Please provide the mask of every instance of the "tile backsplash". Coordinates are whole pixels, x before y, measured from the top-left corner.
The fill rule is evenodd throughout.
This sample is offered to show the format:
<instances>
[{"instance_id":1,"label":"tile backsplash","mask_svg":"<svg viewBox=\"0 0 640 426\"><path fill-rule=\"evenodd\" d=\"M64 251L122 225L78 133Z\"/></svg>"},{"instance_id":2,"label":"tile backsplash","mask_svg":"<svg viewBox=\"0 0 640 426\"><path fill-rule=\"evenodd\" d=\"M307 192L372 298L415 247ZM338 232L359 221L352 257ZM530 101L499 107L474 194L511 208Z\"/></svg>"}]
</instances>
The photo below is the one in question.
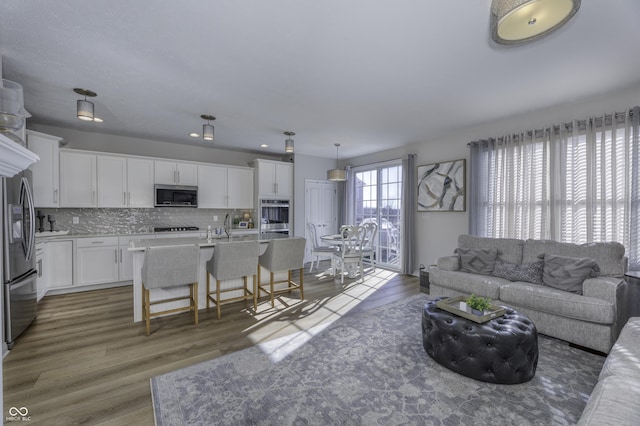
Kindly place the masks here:
<instances>
[{"instance_id":1,"label":"tile backsplash","mask_svg":"<svg viewBox=\"0 0 640 426\"><path fill-rule=\"evenodd\" d=\"M155 227L188 226L195 226L205 230L209 224L213 227L222 226L226 214L229 213L232 219L237 215L242 219L246 212L255 220L255 210L206 209L167 207L151 208L61 208L57 209L47 208L36 208L36 212L45 216L42 227L46 230L50 230L50 225L47 219L47 215L55 215L55 230L68 230L73 234L119 234L149 232ZM36 218L36 229L40 228L40 222ZM78 218L78 224L73 223L74 216ZM213 217L217 215L217 222Z\"/></svg>"}]
</instances>

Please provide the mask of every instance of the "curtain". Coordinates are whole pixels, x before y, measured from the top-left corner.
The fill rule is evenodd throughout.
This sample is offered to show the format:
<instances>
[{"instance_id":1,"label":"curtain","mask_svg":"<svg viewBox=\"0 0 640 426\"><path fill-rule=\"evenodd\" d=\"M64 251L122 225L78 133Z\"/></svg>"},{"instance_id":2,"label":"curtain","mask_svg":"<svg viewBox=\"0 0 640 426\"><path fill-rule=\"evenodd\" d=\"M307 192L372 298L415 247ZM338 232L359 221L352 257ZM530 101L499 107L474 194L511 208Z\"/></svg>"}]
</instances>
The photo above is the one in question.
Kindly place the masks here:
<instances>
[{"instance_id":1,"label":"curtain","mask_svg":"<svg viewBox=\"0 0 640 426\"><path fill-rule=\"evenodd\" d=\"M417 204L416 203L417 192L416 181L417 174L415 162L416 154L409 154L407 158L402 160L403 181L402 186L403 190L402 205L402 218L401 241L402 245L401 250L402 255L401 258L400 272L403 274L413 274L415 267L415 220Z\"/></svg>"},{"instance_id":2,"label":"curtain","mask_svg":"<svg viewBox=\"0 0 640 426\"><path fill-rule=\"evenodd\" d=\"M560 124L544 129L528 131L470 143L470 234L492 237L550 239L565 242L582 243L602 241L618 241L624 245L630 260L630 269L640 269L640 230L639 133L640 106L627 111Z\"/></svg>"},{"instance_id":3,"label":"curtain","mask_svg":"<svg viewBox=\"0 0 640 426\"><path fill-rule=\"evenodd\" d=\"M345 167L346 173L346 177L347 179L344 184L343 199L343 206L339 220L339 224L349 224L354 223L355 213L355 184L354 173L350 165Z\"/></svg>"}]
</instances>

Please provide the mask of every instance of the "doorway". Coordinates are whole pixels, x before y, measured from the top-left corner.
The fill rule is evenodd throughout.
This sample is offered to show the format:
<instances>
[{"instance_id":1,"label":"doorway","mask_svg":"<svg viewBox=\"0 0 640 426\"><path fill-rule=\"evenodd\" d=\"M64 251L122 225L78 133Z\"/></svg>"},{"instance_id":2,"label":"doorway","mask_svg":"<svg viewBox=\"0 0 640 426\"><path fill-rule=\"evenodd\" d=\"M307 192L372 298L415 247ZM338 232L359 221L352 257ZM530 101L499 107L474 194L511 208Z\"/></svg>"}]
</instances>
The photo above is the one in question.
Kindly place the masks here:
<instances>
[{"instance_id":1,"label":"doorway","mask_svg":"<svg viewBox=\"0 0 640 426\"><path fill-rule=\"evenodd\" d=\"M305 249L305 263L311 260L311 251L312 245L306 224L310 222L315 224L317 229L318 237L325 235L335 234L338 232L337 219L338 214L337 205L337 186L335 182L320 180L315 180L305 179L305 235L308 242Z\"/></svg>"}]
</instances>

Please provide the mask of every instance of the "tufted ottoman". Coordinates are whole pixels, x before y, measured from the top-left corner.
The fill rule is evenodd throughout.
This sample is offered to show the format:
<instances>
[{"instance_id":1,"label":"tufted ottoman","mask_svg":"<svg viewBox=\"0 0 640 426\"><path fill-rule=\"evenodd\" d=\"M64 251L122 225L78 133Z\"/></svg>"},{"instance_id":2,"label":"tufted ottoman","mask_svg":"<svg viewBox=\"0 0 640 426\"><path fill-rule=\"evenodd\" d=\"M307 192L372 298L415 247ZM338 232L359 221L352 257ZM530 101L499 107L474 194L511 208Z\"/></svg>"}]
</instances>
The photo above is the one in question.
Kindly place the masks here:
<instances>
[{"instance_id":1,"label":"tufted ottoman","mask_svg":"<svg viewBox=\"0 0 640 426\"><path fill-rule=\"evenodd\" d=\"M538 360L537 331L533 322L523 315L511 309L503 316L489 321L483 324L479 324L436 307L436 299L425 304L422 316L423 347L435 361L449 369L465 376L485 382L508 384L524 383L534 377Z\"/></svg>"}]
</instances>

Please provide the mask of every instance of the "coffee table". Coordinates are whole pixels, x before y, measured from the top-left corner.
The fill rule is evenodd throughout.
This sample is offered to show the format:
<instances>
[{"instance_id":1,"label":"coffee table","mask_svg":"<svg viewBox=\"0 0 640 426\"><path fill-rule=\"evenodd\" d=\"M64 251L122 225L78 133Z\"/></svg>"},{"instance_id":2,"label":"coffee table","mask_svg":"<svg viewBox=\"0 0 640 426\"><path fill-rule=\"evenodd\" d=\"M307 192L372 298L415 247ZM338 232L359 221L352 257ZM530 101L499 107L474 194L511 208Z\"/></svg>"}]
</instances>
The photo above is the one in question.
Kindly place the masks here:
<instances>
[{"instance_id":1,"label":"coffee table","mask_svg":"<svg viewBox=\"0 0 640 426\"><path fill-rule=\"evenodd\" d=\"M438 363L451 370L468 377L485 382L504 384L514 384L526 382L533 378L537 367L538 357L537 330L530 318L507 307L504 315L480 324L436 307L437 299L425 303L422 315L423 348Z\"/></svg>"}]
</instances>

